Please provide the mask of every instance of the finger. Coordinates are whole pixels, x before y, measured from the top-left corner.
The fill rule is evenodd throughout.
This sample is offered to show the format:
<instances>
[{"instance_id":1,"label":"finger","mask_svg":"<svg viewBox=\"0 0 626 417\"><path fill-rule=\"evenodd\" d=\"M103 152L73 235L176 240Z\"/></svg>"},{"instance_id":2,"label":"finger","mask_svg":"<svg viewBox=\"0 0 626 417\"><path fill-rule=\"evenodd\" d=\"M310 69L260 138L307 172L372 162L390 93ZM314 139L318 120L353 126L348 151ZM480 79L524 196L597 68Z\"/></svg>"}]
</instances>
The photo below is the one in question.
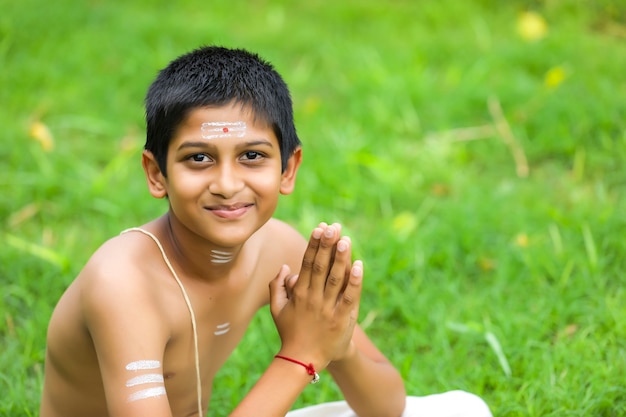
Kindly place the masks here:
<instances>
[{"instance_id":1,"label":"finger","mask_svg":"<svg viewBox=\"0 0 626 417\"><path fill-rule=\"evenodd\" d=\"M339 314L349 314L352 319L356 321L358 314L358 310L360 302L360 298L362 289L363 269L362 261L358 260L353 263L350 273L349 281L347 286L340 297L337 304L337 309Z\"/></svg>"},{"instance_id":2,"label":"finger","mask_svg":"<svg viewBox=\"0 0 626 417\"><path fill-rule=\"evenodd\" d=\"M288 265L283 265L279 271L278 275L270 282L270 310L273 317L277 317L280 312L287 303L289 298L286 283L287 280L291 271Z\"/></svg>"},{"instance_id":3,"label":"finger","mask_svg":"<svg viewBox=\"0 0 626 417\"><path fill-rule=\"evenodd\" d=\"M337 232L337 239L341 239L342 225L339 223L334 223L331 225ZM331 257L329 262L329 266L334 264L335 253L336 251L336 245L331 252Z\"/></svg>"},{"instance_id":4,"label":"finger","mask_svg":"<svg viewBox=\"0 0 626 417\"><path fill-rule=\"evenodd\" d=\"M288 298L292 298L293 290L298 280L298 275L291 275L287 277L285 281L285 285L287 293Z\"/></svg>"},{"instance_id":5,"label":"finger","mask_svg":"<svg viewBox=\"0 0 626 417\"><path fill-rule=\"evenodd\" d=\"M335 245L339 236L335 227L331 225L326 228L319 242L319 246L312 265L310 282L309 287L314 294L322 295L328 275L331 269L333 254L335 250Z\"/></svg>"},{"instance_id":6,"label":"finger","mask_svg":"<svg viewBox=\"0 0 626 417\"><path fill-rule=\"evenodd\" d=\"M349 242L350 246L349 248L350 250L349 257L348 255L348 260L345 264L345 269L344 274L345 272L345 277L349 277L351 269L352 249L353 249L351 240L349 236L344 236L343 239L345 239ZM344 285L342 289L343 290L344 290L348 283L349 279L350 278L346 278L344 281Z\"/></svg>"},{"instance_id":7,"label":"finger","mask_svg":"<svg viewBox=\"0 0 626 417\"><path fill-rule=\"evenodd\" d=\"M350 241L348 237L343 237L336 243L336 250L333 264L326 280L324 292L325 298L333 310L337 302L337 299L342 290L348 285L349 275L346 271L349 271L350 267L351 252Z\"/></svg>"},{"instance_id":8,"label":"finger","mask_svg":"<svg viewBox=\"0 0 626 417\"><path fill-rule=\"evenodd\" d=\"M325 229L321 227L322 223L319 227L314 228L311 234L308 245L305 251L298 280L295 286L302 288L309 288L315 256L320 245L320 240Z\"/></svg>"}]
</instances>

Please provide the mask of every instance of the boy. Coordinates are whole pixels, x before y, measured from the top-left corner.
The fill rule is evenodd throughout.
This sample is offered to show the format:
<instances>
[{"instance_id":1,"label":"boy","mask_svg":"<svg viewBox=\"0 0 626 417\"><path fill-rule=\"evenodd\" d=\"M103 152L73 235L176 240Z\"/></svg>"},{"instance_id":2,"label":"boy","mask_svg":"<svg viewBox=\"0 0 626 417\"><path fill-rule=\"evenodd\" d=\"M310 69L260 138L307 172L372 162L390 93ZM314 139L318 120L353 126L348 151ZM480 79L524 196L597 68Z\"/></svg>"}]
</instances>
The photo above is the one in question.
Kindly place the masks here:
<instances>
[{"instance_id":1,"label":"boy","mask_svg":"<svg viewBox=\"0 0 626 417\"><path fill-rule=\"evenodd\" d=\"M322 223L314 229L308 243L292 228L272 217L280 194L291 194L303 155L293 122L292 103L286 84L272 66L246 51L207 46L180 57L162 70L149 89L146 99L147 138L142 160L150 193L157 198L168 198L169 210L165 215L139 228L131 229L101 245L59 301L49 324L41 417L108 416L205 416L215 375L240 340L257 309L268 303L281 339L281 349L261 377L230 416L284 416L305 387L319 378L319 372L326 368L338 384L352 410L361 417L402 416L406 400L402 378L356 324L363 274L362 261L351 261L351 239L341 236L341 226ZM486 409L481 401L467 393L466 397L481 410ZM324 415L318 407L309 415Z\"/></svg>"}]
</instances>

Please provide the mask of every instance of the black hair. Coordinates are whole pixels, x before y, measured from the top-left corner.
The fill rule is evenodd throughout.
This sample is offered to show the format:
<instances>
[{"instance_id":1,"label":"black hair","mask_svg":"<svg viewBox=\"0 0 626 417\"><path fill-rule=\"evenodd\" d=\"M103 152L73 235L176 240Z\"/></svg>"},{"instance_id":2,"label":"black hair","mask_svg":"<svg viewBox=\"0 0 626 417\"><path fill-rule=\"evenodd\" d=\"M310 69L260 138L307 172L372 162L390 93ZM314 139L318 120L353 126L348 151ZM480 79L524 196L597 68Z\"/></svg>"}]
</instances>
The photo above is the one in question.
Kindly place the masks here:
<instances>
[{"instance_id":1,"label":"black hair","mask_svg":"<svg viewBox=\"0 0 626 417\"><path fill-rule=\"evenodd\" d=\"M266 123L273 129L280 146L282 171L286 168L287 161L300 144L294 123L292 101L287 85L272 65L255 54L242 49L231 49L215 46L205 46L178 57L160 72L149 88L145 99L146 115L146 138L145 149L153 153L163 175L167 177L166 164L168 147L178 127L192 110L202 107L226 105L230 103L236 103L250 109L256 119Z\"/></svg>"}]
</instances>

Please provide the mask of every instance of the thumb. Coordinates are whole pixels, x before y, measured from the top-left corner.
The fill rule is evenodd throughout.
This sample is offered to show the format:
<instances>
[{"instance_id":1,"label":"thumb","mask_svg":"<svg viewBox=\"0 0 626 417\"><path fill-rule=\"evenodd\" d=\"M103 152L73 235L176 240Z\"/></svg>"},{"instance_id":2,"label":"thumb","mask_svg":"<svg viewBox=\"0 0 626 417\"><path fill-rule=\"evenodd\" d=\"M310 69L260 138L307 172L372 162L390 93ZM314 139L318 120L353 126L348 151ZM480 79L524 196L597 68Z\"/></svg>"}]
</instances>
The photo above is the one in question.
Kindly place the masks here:
<instances>
[{"instance_id":1,"label":"thumb","mask_svg":"<svg viewBox=\"0 0 626 417\"><path fill-rule=\"evenodd\" d=\"M287 293L288 298L291 298L293 294L293 291L298 280L299 275L288 275L285 281L285 285Z\"/></svg>"},{"instance_id":2,"label":"thumb","mask_svg":"<svg viewBox=\"0 0 626 417\"><path fill-rule=\"evenodd\" d=\"M271 313L274 318L278 316L280 312L287 303L288 301L288 291L286 285L287 278L288 278L291 271L288 265L283 265L280 270L277 276L271 281L269 286L270 290L270 309Z\"/></svg>"}]
</instances>

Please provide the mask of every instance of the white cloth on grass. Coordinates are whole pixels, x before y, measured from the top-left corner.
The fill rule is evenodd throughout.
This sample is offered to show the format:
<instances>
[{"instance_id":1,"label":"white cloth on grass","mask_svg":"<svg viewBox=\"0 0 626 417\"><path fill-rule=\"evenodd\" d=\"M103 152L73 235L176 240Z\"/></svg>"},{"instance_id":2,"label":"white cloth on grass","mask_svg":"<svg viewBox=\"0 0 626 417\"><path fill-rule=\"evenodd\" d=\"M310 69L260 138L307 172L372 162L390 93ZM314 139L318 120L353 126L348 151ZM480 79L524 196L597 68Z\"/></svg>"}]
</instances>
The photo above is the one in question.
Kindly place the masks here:
<instances>
[{"instance_id":1,"label":"white cloth on grass","mask_svg":"<svg viewBox=\"0 0 626 417\"><path fill-rule=\"evenodd\" d=\"M486 403L479 397L473 394L459 390L419 397L409 396L406 399L406 406L402 417L493 417ZM345 401L337 401L312 406L292 411L288 413L286 417L357 417Z\"/></svg>"}]
</instances>

